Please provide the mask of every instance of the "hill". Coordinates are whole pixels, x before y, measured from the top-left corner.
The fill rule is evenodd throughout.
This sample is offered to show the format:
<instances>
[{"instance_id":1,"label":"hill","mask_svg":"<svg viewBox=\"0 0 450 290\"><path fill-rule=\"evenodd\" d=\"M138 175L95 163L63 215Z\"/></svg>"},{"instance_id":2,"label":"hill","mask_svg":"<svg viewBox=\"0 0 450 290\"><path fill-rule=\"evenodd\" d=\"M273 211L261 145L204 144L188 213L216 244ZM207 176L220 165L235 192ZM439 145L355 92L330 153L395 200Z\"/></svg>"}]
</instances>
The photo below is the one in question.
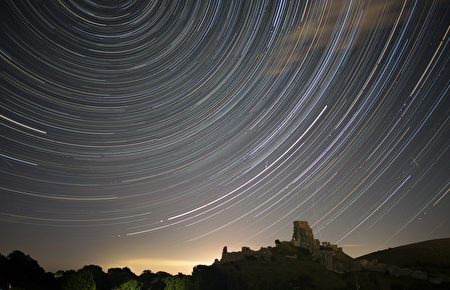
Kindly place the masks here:
<instances>
[{"instance_id":1,"label":"hill","mask_svg":"<svg viewBox=\"0 0 450 290\"><path fill-rule=\"evenodd\" d=\"M439 239L420 242L387 249L375 252L356 258L358 260L366 259L370 261L375 259L380 263L395 265L408 268L420 270L435 274L445 274L450 276L450 238Z\"/></svg>"},{"instance_id":2,"label":"hill","mask_svg":"<svg viewBox=\"0 0 450 290\"><path fill-rule=\"evenodd\" d=\"M231 259L226 258L227 255L222 255L222 259L209 266L199 266L195 267L192 275L195 287L195 289L311 289L348 289L347 282L338 274L332 271L328 271L326 267L315 261L310 252L302 248L296 247L289 242L278 242L275 247L263 248L257 252L244 247L242 252L228 253L237 257ZM242 259L237 258L238 254L242 254ZM258 254L264 251L264 255Z\"/></svg>"},{"instance_id":3,"label":"hill","mask_svg":"<svg viewBox=\"0 0 450 290\"><path fill-rule=\"evenodd\" d=\"M442 241L433 241L408 245L405 251L401 250L391 255L391 249L375 253L354 259L344 253L341 248L328 242L321 242L315 239L307 222L297 220L294 224L294 233L291 241L275 241L275 247L270 247L253 250L244 246L240 252L228 252L225 246L220 259L210 266L198 266L193 269L192 280L194 289L450 289L450 280L447 274L448 264L450 260L446 254L450 249L450 244Z\"/></svg>"}]
</instances>

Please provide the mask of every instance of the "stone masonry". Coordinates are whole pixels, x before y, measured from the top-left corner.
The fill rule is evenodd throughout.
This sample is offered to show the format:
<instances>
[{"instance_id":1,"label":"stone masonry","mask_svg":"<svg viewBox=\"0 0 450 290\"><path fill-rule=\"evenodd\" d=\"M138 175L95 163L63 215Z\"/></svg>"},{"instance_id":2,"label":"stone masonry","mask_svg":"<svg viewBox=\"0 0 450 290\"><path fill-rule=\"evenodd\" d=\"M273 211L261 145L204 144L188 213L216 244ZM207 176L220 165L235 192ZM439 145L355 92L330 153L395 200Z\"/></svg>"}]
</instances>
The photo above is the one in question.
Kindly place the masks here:
<instances>
[{"instance_id":1,"label":"stone masonry","mask_svg":"<svg viewBox=\"0 0 450 290\"><path fill-rule=\"evenodd\" d=\"M312 252L316 250L320 249L320 245L319 241L314 239L313 233L307 221L294 221L294 230L292 240L294 246L305 248Z\"/></svg>"}]
</instances>

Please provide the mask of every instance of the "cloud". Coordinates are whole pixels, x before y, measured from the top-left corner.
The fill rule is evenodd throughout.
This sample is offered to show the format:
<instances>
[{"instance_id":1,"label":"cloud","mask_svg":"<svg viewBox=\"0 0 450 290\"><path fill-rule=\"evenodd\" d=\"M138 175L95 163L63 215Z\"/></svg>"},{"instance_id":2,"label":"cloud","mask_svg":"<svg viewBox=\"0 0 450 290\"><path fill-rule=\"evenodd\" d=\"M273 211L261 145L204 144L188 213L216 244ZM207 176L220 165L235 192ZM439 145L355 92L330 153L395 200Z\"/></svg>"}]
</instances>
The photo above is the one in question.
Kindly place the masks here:
<instances>
[{"instance_id":1,"label":"cloud","mask_svg":"<svg viewBox=\"0 0 450 290\"><path fill-rule=\"evenodd\" d=\"M309 1L306 10L304 19L296 28L285 36L282 41L281 48L276 53L277 57L273 65L269 68L268 73L272 75L276 75L283 72L291 66L299 64L307 57L312 56L314 52L320 51L324 49L328 46L338 52L347 47L353 48L358 47L365 42L374 42L384 32L392 28L397 23L401 23L405 20L407 8L402 1L373 1L369 3L365 1L356 1L334 0L323 3L320 1Z\"/></svg>"}]
</instances>

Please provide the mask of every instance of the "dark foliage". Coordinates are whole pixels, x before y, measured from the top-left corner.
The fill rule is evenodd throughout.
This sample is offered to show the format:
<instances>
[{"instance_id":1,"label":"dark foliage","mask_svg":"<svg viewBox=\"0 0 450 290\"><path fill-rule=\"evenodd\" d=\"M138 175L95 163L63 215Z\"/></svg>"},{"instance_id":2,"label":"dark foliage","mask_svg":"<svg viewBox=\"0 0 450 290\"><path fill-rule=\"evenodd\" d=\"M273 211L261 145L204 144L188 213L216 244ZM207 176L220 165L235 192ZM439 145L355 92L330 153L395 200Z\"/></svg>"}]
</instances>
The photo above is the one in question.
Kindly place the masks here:
<instances>
[{"instance_id":1,"label":"dark foliage","mask_svg":"<svg viewBox=\"0 0 450 290\"><path fill-rule=\"evenodd\" d=\"M227 289L227 283L225 275L219 270L214 266L198 265L194 267L192 275L194 289L216 289L218 290L223 289Z\"/></svg>"},{"instance_id":2,"label":"dark foliage","mask_svg":"<svg viewBox=\"0 0 450 290\"><path fill-rule=\"evenodd\" d=\"M8 289L7 286L10 285L14 288L28 289L32 290L45 289L57 289L56 281L51 273L46 273L43 268L39 266L38 262L27 255L19 251L15 251L10 253L7 258L3 256L1 257L0 266L1 272L0 276L2 287L6 287L3 289Z\"/></svg>"},{"instance_id":3,"label":"dark foliage","mask_svg":"<svg viewBox=\"0 0 450 290\"><path fill-rule=\"evenodd\" d=\"M153 281L157 276L149 270L144 270L140 276L138 277L138 281L139 281L143 284L143 288L146 289L150 288Z\"/></svg>"},{"instance_id":4,"label":"dark foliage","mask_svg":"<svg viewBox=\"0 0 450 290\"><path fill-rule=\"evenodd\" d=\"M96 290L106 290L111 289L111 285L107 274L103 271L101 267L96 265L87 265L89 266L84 266L82 269L91 273L96 285Z\"/></svg>"},{"instance_id":5,"label":"dark foliage","mask_svg":"<svg viewBox=\"0 0 450 290\"><path fill-rule=\"evenodd\" d=\"M92 274L89 270L82 269L76 272L70 272L64 280L62 284L62 289L65 290L77 290L81 289L86 290L96 290L96 285Z\"/></svg>"},{"instance_id":6,"label":"dark foliage","mask_svg":"<svg viewBox=\"0 0 450 290\"><path fill-rule=\"evenodd\" d=\"M0 289L7 289L8 284L7 277L6 272L7 274L8 259L4 256L0 254Z\"/></svg>"},{"instance_id":7,"label":"dark foliage","mask_svg":"<svg viewBox=\"0 0 450 290\"><path fill-rule=\"evenodd\" d=\"M137 279L137 276L127 267L123 267L125 268L112 268L108 270L108 276L111 287L117 287L127 281Z\"/></svg>"}]
</instances>

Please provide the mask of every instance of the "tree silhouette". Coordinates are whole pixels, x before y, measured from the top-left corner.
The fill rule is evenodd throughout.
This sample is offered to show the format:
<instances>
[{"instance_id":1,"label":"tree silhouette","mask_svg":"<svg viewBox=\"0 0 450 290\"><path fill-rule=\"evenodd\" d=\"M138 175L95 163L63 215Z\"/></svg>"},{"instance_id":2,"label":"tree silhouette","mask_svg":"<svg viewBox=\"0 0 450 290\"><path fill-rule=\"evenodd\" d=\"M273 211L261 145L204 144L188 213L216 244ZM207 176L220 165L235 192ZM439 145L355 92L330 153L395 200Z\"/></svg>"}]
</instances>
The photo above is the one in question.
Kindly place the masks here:
<instances>
[{"instance_id":1,"label":"tree silhouette","mask_svg":"<svg viewBox=\"0 0 450 290\"><path fill-rule=\"evenodd\" d=\"M110 283L112 287L117 287L126 282L130 280L136 279L137 277L129 268L125 267L123 268L112 268L108 270L108 276Z\"/></svg>"},{"instance_id":2,"label":"tree silhouette","mask_svg":"<svg viewBox=\"0 0 450 290\"><path fill-rule=\"evenodd\" d=\"M8 285L7 277L6 272L7 274L7 269L8 259L4 256L0 254L0 289L7 289Z\"/></svg>"},{"instance_id":3,"label":"tree silhouette","mask_svg":"<svg viewBox=\"0 0 450 290\"><path fill-rule=\"evenodd\" d=\"M151 270L144 270L138 278L139 281L143 283L144 290L145 289L150 289L153 281L156 278L156 274L152 273Z\"/></svg>"},{"instance_id":4,"label":"tree silhouette","mask_svg":"<svg viewBox=\"0 0 450 290\"><path fill-rule=\"evenodd\" d=\"M123 283L119 286L118 290L141 290L143 287L143 283L142 283L138 281L133 279Z\"/></svg>"},{"instance_id":5,"label":"tree silhouette","mask_svg":"<svg viewBox=\"0 0 450 290\"><path fill-rule=\"evenodd\" d=\"M43 289L56 289L56 281L51 273L46 273L42 267L40 267L37 261L33 259L28 255L16 250L9 254L6 261L2 259L3 268L6 263L6 269L2 271L6 277L6 282L14 288L18 288L34 290Z\"/></svg>"},{"instance_id":6,"label":"tree silhouette","mask_svg":"<svg viewBox=\"0 0 450 290\"><path fill-rule=\"evenodd\" d=\"M91 272L82 269L74 273L69 274L68 278L63 285L62 289L65 290L81 290L79 289L88 290L96 290L96 285L93 277Z\"/></svg>"},{"instance_id":7,"label":"tree silhouette","mask_svg":"<svg viewBox=\"0 0 450 290\"><path fill-rule=\"evenodd\" d=\"M96 290L107 290L111 289L111 286L108 277L108 275L104 272L103 271L101 267L96 265L87 265L82 268L82 269L91 273L96 285Z\"/></svg>"}]
</instances>

